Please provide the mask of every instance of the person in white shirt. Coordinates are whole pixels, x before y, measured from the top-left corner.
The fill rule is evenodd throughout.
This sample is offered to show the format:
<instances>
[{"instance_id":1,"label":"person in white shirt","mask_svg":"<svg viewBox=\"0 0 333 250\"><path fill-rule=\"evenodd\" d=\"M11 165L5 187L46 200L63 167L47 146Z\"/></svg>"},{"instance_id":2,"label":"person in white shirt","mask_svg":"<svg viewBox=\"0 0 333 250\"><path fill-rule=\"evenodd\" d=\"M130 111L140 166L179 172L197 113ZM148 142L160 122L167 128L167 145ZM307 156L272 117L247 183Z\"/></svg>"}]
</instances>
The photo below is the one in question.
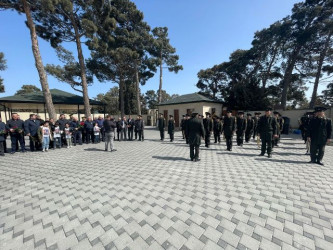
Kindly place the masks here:
<instances>
[{"instance_id":1,"label":"person in white shirt","mask_svg":"<svg viewBox=\"0 0 333 250\"><path fill-rule=\"evenodd\" d=\"M42 145L42 151L45 152L45 151L47 152L49 148L50 138L51 134L50 132L49 123L46 121L43 126L42 131L43 138Z\"/></svg>"}]
</instances>

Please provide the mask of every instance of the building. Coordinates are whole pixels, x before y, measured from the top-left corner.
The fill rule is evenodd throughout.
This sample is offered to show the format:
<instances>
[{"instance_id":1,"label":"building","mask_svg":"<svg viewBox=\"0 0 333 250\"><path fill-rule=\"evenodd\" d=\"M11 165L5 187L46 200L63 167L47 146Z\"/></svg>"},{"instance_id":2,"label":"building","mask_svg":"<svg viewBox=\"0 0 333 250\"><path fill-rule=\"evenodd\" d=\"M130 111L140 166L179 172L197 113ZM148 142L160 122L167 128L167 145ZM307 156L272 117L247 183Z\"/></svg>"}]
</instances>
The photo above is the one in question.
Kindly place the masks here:
<instances>
[{"instance_id":1,"label":"building","mask_svg":"<svg viewBox=\"0 0 333 250\"><path fill-rule=\"evenodd\" d=\"M175 120L176 127L180 127L180 121L183 115L187 114L191 115L194 112L205 115L206 112L213 114L211 115L222 116L223 102L215 100L198 93L191 93L193 94L188 94L177 97L159 104L158 107L159 113L163 114L166 120L168 121L169 115L173 115Z\"/></svg>"}]
</instances>

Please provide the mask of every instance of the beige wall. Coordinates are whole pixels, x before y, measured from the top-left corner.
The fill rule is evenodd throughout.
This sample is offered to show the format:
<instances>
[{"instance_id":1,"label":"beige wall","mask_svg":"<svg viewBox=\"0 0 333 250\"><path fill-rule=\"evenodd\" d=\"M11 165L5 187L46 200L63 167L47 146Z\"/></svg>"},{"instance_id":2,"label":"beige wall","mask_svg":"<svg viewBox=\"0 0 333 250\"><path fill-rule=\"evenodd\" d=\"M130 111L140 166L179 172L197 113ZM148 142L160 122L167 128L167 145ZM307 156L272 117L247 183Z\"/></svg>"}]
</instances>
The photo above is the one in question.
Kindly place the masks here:
<instances>
[{"instance_id":1,"label":"beige wall","mask_svg":"<svg viewBox=\"0 0 333 250\"><path fill-rule=\"evenodd\" d=\"M190 109L192 113L194 112L205 115L205 112L209 112L212 113L212 108L216 108L216 115L221 115L222 111L222 104L216 103L198 102L200 103L191 103L183 104L171 105L167 105L159 106L158 112L164 114L165 109L166 110L168 111L168 115L174 115L174 110L179 110L179 124L183 116L182 115L188 114L187 113L187 109Z\"/></svg>"}]
</instances>

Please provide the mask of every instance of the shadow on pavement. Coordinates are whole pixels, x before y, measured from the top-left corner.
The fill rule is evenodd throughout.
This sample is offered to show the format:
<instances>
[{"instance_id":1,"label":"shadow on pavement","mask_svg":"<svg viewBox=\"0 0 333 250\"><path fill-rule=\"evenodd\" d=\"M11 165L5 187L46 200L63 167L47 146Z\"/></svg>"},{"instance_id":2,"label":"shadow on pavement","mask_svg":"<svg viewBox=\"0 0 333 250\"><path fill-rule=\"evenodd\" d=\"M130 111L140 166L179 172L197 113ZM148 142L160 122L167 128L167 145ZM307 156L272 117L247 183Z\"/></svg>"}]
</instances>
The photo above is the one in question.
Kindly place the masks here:
<instances>
[{"instance_id":1,"label":"shadow on pavement","mask_svg":"<svg viewBox=\"0 0 333 250\"><path fill-rule=\"evenodd\" d=\"M164 156L152 156L152 158L163 160L167 160L174 161L178 160L185 161L190 161L190 159L182 157L178 157Z\"/></svg>"},{"instance_id":2,"label":"shadow on pavement","mask_svg":"<svg viewBox=\"0 0 333 250\"><path fill-rule=\"evenodd\" d=\"M234 152L230 151L232 152L228 151L224 151L224 152L217 153L217 154L230 155L246 156L253 156L251 157L256 156L259 154L245 154L238 152Z\"/></svg>"},{"instance_id":3,"label":"shadow on pavement","mask_svg":"<svg viewBox=\"0 0 333 250\"><path fill-rule=\"evenodd\" d=\"M261 161L276 162L287 163L300 164L305 165L303 164L308 164L308 162L307 161L303 162L290 160L282 160L274 159L274 155L273 153L273 158L259 158L256 160Z\"/></svg>"},{"instance_id":4,"label":"shadow on pavement","mask_svg":"<svg viewBox=\"0 0 333 250\"><path fill-rule=\"evenodd\" d=\"M83 150L87 151L106 151L104 149L92 148L87 148Z\"/></svg>"}]
</instances>

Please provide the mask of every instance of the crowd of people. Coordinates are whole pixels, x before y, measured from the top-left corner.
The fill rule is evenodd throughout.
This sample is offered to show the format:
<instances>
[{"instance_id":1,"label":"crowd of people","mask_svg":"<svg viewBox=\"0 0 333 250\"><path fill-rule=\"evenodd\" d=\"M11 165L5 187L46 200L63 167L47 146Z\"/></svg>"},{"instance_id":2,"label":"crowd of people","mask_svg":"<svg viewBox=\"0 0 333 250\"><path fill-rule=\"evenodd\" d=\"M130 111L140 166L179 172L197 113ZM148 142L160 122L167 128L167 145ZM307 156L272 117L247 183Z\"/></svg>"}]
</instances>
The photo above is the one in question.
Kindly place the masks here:
<instances>
[{"instance_id":1,"label":"crowd of people","mask_svg":"<svg viewBox=\"0 0 333 250\"><path fill-rule=\"evenodd\" d=\"M130 116L121 118L117 121L109 114L105 119L101 116L95 119L83 117L80 122L76 116L71 116L70 119L66 119L65 115L61 114L58 120L50 119L44 121L37 114L31 114L29 118L24 122L17 113L13 113L11 118L6 124L0 119L0 155L4 156L7 149L6 139L9 135L11 142L11 155L19 151L23 153L27 152L25 144L25 136L29 136L29 147L30 151L39 151L46 152L51 148L68 148L85 143L96 143L105 142L105 152L110 148L111 152L116 150L112 141L116 140L120 141L127 140L131 141L134 140L144 141L144 122L140 114L135 120ZM117 132L117 138L114 137Z\"/></svg>"},{"instance_id":2,"label":"crowd of people","mask_svg":"<svg viewBox=\"0 0 333 250\"><path fill-rule=\"evenodd\" d=\"M244 139L247 144L252 137L256 141L261 151L259 156L263 156L267 153L268 158L272 158L272 152L273 148L278 146L283 128L284 124L284 120L279 112L275 111L273 113L271 108L267 108L264 115L260 116L261 112L256 112L252 118L252 114L248 113L244 116L244 112L238 112L237 117L232 116L232 111L228 109L225 117L212 116L208 111L205 118L201 115L197 113L192 113L192 115L184 115L181 121L181 126L183 137L190 146L190 159L193 161L200 161L199 154L199 148L201 144L201 137L205 143L205 147L209 148L212 134L214 137L214 143L221 143L221 134L225 138L227 150L232 152L233 136L236 135L236 141L238 146L243 147ZM323 165L322 161L324 154L325 145L330 142L332 130L331 120L325 117L325 107L317 107L314 112L308 112L301 120L301 125L303 138L307 143L308 152L310 152L311 158L310 163L314 163ZM167 125L162 113L158 121L158 127L160 131L161 140L164 140L164 133L166 125L171 143L174 138L174 121L171 115Z\"/></svg>"},{"instance_id":3,"label":"crowd of people","mask_svg":"<svg viewBox=\"0 0 333 250\"><path fill-rule=\"evenodd\" d=\"M105 142L105 151L115 151L113 140L123 141L144 140L144 122L140 114L135 120L131 116L119 118L116 122L112 115L107 115L105 119L101 116L95 119L83 117L81 121L72 115L68 120L63 113L56 122L52 119L44 121L38 116L32 113L26 121L21 120L17 113L13 113L11 119L5 124L0 119L0 153L2 157L7 150L5 137L10 136L11 142L11 153L13 154L19 150L19 145L22 152L26 152L24 136L28 136L30 143L30 151L39 151L46 152L51 148L55 149L64 147L69 148L76 145ZM250 113L238 112L237 117L232 116L232 110L227 110L226 115L221 117L206 112L206 118L197 113L184 115L180 125L183 138L190 147L190 160L200 162L199 149L202 137L205 143L205 147L209 148L211 143L211 136L213 135L215 143L221 143L221 135L226 140L226 149L232 152L233 136L236 135L237 146L243 147L244 142L249 143L252 137L256 141L261 151L259 156L263 156L267 153L268 158L272 157L272 149L278 146L283 128L284 121L280 113L276 111L272 112L272 108L266 108L264 116L259 112L255 113L253 117ZM326 144L330 142L332 131L332 125L331 120L325 117L325 108L318 107L312 112L307 112L300 120L300 129L302 133L302 137L307 146L307 152L311 157L310 163L322 164ZM163 114L160 114L157 124L161 140L165 140L165 130L167 130L170 137L170 142L174 142L175 122L174 117L170 115L167 123Z\"/></svg>"}]
</instances>

